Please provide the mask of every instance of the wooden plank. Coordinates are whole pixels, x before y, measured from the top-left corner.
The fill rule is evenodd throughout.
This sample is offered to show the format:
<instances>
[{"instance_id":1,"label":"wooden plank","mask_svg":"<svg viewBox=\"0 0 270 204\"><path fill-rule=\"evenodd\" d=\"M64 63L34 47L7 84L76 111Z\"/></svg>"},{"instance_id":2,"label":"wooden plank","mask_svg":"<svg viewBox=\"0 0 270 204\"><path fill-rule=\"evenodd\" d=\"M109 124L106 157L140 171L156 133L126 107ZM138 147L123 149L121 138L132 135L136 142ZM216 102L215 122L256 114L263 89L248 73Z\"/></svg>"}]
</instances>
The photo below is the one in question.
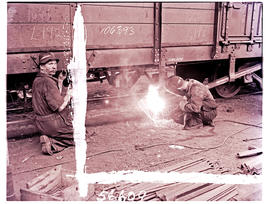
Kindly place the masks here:
<instances>
[{"instance_id":1,"label":"wooden plank","mask_svg":"<svg viewBox=\"0 0 270 204\"><path fill-rule=\"evenodd\" d=\"M44 174L36 178L35 177L33 182L32 180L29 185L29 183L26 185L28 186L32 185L30 189L29 187L30 190L35 191L42 193L45 193L57 185L61 183L61 171L62 167L61 166L57 166ZM33 185L31 184L35 184Z\"/></svg>"},{"instance_id":2,"label":"wooden plank","mask_svg":"<svg viewBox=\"0 0 270 204\"><path fill-rule=\"evenodd\" d=\"M26 183L26 188L29 189L34 190L32 189L35 185L35 188L37 188L41 185L43 184L41 182L45 180L48 181L45 179L49 177L49 176L54 174L55 173L59 174L59 176L62 168L62 166L56 166L56 167L35 178L31 180Z\"/></svg>"},{"instance_id":3,"label":"wooden plank","mask_svg":"<svg viewBox=\"0 0 270 204\"><path fill-rule=\"evenodd\" d=\"M61 176L56 176L54 177L48 181L48 183L43 185L39 190L39 192L46 193L53 190L54 189L60 186L61 186Z\"/></svg>"},{"instance_id":4,"label":"wooden plank","mask_svg":"<svg viewBox=\"0 0 270 204\"><path fill-rule=\"evenodd\" d=\"M262 148L258 148L256 149L250 150L237 153L237 157L240 158L249 157L259 155L263 153L262 150Z\"/></svg>"},{"instance_id":5,"label":"wooden plank","mask_svg":"<svg viewBox=\"0 0 270 204\"><path fill-rule=\"evenodd\" d=\"M63 198L50 195L42 193L35 192L28 189L21 188L20 191L21 196L20 200L23 201L63 201Z\"/></svg>"},{"instance_id":6,"label":"wooden plank","mask_svg":"<svg viewBox=\"0 0 270 204\"><path fill-rule=\"evenodd\" d=\"M79 189L78 185L79 184L75 183L62 190L63 194L63 197L65 201L85 201L89 200L94 193L94 185L92 184L88 184L87 187L87 195L85 197L81 197L78 189Z\"/></svg>"},{"instance_id":7,"label":"wooden plank","mask_svg":"<svg viewBox=\"0 0 270 204\"><path fill-rule=\"evenodd\" d=\"M75 183L77 183L77 180L75 175L76 173L76 171L64 169L62 169L61 172L61 182L63 185L64 186L69 186Z\"/></svg>"},{"instance_id":8,"label":"wooden plank","mask_svg":"<svg viewBox=\"0 0 270 204\"><path fill-rule=\"evenodd\" d=\"M51 174L49 172L45 172L45 173L37 177L26 183L26 188L29 189L33 187L33 186L37 184L43 180L48 176Z\"/></svg>"},{"instance_id":9,"label":"wooden plank","mask_svg":"<svg viewBox=\"0 0 270 204\"><path fill-rule=\"evenodd\" d=\"M203 188L199 189L196 191L194 191L186 195L180 196L175 200L178 201L187 201L201 195L218 187L222 185L223 184L211 184L207 186L206 186Z\"/></svg>"}]
</instances>

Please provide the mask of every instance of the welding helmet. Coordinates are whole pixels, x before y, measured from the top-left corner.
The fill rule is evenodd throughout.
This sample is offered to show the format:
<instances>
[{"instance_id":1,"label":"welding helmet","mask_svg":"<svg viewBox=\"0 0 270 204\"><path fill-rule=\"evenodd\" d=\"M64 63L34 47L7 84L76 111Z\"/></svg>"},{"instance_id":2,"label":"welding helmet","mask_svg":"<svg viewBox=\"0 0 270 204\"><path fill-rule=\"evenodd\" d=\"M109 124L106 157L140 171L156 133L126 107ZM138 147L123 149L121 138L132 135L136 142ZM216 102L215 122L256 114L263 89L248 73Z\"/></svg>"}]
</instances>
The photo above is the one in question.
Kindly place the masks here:
<instances>
[{"instance_id":1,"label":"welding helmet","mask_svg":"<svg viewBox=\"0 0 270 204\"><path fill-rule=\"evenodd\" d=\"M172 93L180 95L184 96L185 94L185 92L181 89L184 84L184 79L178 76L172 76L168 78L165 86L166 88L169 92L174 92Z\"/></svg>"},{"instance_id":2,"label":"welding helmet","mask_svg":"<svg viewBox=\"0 0 270 204\"><path fill-rule=\"evenodd\" d=\"M55 60L58 64L59 60L59 59L55 57L54 53L50 52L43 52L39 54L39 65L42 65L47 63L47 62Z\"/></svg>"}]
</instances>

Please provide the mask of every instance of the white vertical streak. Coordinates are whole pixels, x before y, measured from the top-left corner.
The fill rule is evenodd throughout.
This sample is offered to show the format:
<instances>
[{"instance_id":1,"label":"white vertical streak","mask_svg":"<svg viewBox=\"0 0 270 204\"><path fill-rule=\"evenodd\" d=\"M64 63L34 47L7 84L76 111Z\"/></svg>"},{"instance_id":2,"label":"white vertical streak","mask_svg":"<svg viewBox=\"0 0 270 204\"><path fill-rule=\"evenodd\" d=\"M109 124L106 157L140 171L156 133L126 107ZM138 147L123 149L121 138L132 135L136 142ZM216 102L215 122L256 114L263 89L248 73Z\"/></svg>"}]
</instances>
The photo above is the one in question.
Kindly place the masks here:
<instances>
[{"instance_id":1,"label":"white vertical streak","mask_svg":"<svg viewBox=\"0 0 270 204\"><path fill-rule=\"evenodd\" d=\"M87 183L84 182L84 170L86 159L86 151L87 145L85 139L85 120L87 104L87 95L86 72L86 42L84 38L84 20L81 11L80 4L77 8L74 19L73 30L74 28L73 51L73 57L68 67L72 76L73 96L72 103L73 101L73 107L74 115L73 119L74 137L75 144L76 168L76 177L78 181L79 185L79 192L81 197L85 197L87 194Z\"/></svg>"}]
</instances>

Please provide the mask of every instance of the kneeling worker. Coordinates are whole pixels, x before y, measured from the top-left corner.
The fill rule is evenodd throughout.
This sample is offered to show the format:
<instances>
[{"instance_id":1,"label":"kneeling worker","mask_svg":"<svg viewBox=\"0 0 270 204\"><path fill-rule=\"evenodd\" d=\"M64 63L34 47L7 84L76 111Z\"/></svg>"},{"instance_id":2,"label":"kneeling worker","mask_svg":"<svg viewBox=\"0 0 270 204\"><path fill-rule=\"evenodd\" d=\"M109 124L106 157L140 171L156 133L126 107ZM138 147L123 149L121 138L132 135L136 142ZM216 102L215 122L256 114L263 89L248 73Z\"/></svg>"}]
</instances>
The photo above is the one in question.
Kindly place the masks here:
<instances>
[{"instance_id":1,"label":"kneeling worker","mask_svg":"<svg viewBox=\"0 0 270 204\"><path fill-rule=\"evenodd\" d=\"M180 101L179 106L181 113L178 119L179 123L184 124L184 129L188 130L189 129L197 129L203 126L203 125L214 126L213 120L217 115L217 104L208 88L203 84L198 81L193 79L185 80L180 77L176 76L171 76L167 82L166 87L169 91L177 94L183 96L183 100Z\"/></svg>"},{"instance_id":2,"label":"kneeling worker","mask_svg":"<svg viewBox=\"0 0 270 204\"><path fill-rule=\"evenodd\" d=\"M71 89L68 88L65 96L61 96L62 84L64 77L61 73L58 78L53 77L57 70L57 64L59 60L55 56L52 52L44 52L39 55L39 72L36 77L33 83L32 89L33 93L32 101L33 109L35 113L35 122L38 129L42 135L40 138L40 142L42 145L42 153L51 155L54 153L61 151L66 147L74 145L73 134L73 128L69 110L67 105L69 104L71 97Z\"/></svg>"}]
</instances>

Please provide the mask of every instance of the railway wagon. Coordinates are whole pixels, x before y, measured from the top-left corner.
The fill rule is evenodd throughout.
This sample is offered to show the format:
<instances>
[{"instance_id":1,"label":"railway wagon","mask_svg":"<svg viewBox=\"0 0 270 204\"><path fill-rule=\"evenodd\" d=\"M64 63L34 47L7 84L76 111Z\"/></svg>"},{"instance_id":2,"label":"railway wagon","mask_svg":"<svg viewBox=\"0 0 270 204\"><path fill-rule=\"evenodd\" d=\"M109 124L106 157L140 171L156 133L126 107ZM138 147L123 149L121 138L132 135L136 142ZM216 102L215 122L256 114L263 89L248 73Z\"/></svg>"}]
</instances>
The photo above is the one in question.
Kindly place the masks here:
<instances>
[{"instance_id":1,"label":"railway wagon","mask_svg":"<svg viewBox=\"0 0 270 204\"><path fill-rule=\"evenodd\" d=\"M81 6L84 19L87 57L87 81L107 80L112 86L121 87L130 87L143 75L153 82L159 81L162 85L168 76L175 74L187 78L195 78L207 84L210 88L214 88L221 97L231 97L239 92L242 82L250 83L255 79L262 86L262 2L184 2L170 3L166 2L108 3L72 3L68 2L36 3L7 3L7 92L23 90L23 97L27 97L27 90L31 89L31 85L37 71L38 54L42 51L52 51L60 60L58 70L65 70L72 55L73 30L72 26L74 16L77 6Z\"/></svg>"}]
</instances>

